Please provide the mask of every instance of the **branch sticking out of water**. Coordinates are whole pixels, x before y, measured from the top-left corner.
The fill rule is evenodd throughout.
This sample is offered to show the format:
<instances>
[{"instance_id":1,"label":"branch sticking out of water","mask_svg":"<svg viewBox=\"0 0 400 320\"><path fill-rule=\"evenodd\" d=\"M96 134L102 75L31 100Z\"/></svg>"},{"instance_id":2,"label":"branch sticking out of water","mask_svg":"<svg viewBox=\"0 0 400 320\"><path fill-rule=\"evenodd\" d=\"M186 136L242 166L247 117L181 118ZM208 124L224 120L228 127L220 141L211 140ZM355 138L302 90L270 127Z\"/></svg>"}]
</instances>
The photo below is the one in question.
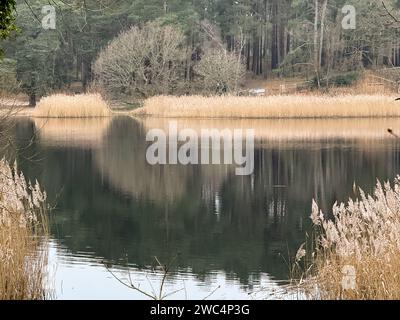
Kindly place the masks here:
<instances>
[{"instance_id":1,"label":"branch sticking out of water","mask_svg":"<svg viewBox=\"0 0 400 320\"><path fill-rule=\"evenodd\" d=\"M393 129L389 128L388 130L387 128L388 133L397 138L400 138L400 136L395 133L394 133Z\"/></svg>"},{"instance_id":2,"label":"branch sticking out of water","mask_svg":"<svg viewBox=\"0 0 400 320\"><path fill-rule=\"evenodd\" d=\"M162 264L158 258L154 257L155 261L162 272L162 279L160 285L158 295L153 287L152 283L148 279L151 289L152 287L152 293L149 293L143 290L137 285L134 284L129 270L128 271L128 277L129 281L127 282L120 279L111 269L111 265L103 261L103 263L108 272L119 282L125 286L142 294L153 300L162 300L185 289L186 288L181 288L177 290L167 293L164 292L164 286L167 277L170 273L171 268L177 257L176 255L168 264Z\"/></svg>"}]
</instances>

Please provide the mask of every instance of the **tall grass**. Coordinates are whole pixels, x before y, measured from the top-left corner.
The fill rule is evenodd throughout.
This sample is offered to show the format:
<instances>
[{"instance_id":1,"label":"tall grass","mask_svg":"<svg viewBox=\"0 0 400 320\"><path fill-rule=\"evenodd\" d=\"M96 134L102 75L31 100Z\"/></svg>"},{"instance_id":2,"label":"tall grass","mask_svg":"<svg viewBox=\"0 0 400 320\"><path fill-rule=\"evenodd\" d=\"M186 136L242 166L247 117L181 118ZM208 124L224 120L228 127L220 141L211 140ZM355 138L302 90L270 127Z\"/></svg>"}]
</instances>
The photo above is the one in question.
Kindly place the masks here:
<instances>
[{"instance_id":1,"label":"tall grass","mask_svg":"<svg viewBox=\"0 0 400 320\"><path fill-rule=\"evenodd\" d=\"M314 201L311 218L316 229L316 247L311 257L311 263L306 263L308 270L302 286L313 298L330 299L400 299L400 279L399 275L400 265L400 176L398 175L392 187L389 183L382 184L378 182L373 195L367 195L360 189L359 194L359 199L355 201L351 200L346 204L335 204L333 208L333 219L327 219ZM297 263L302 259L308 259L303 247L297 253ZM313 290L307 290L311 283Z\"/></svg>"},{"instance_id":2,"label":"tall grass","mask_svg":"<svg viewBox=\"0 0 400 320\"><path fill-rule=\"evenodd\" d=\"M249 97L223 96L214 97L192 96L182 97L162 96L154 97L146 100L143 107L134 111L136 115L147 115L165 117L226 118L324 118L369 117L400 117L400 102L396 102L394 97L383 95L345 95L339 96L289 95L287 96Z\"/></svg>"},{"instance_id":3,"label":"tall grass","mask_svg":"<svg viewBox=\"0 0 400 320\"><path fill-rule=\"evenodd\" d=\"M47 220L45 214L46 193L42 192L39 185L27 183L22 173L18 174L17 167L11 168L7 161L0 159L0 300L43 299L47 298L46 285L47 248L46 244L47 228Z\"/></svg>"},{"instance_id":4,"label":"tall grass","mask_svg":"<svg viewBox=\"0 0 400 320\"><path fill-rule=\"evenodd\" d=\"M91 94L73 95L73 96L62 94L56 94L54 95L42 98L39 102L33 113L33 117L56 118L84 118L105 117L110 116L110 110L106 102L102 98L100 94Z\"/></svg>"}]
</instances>

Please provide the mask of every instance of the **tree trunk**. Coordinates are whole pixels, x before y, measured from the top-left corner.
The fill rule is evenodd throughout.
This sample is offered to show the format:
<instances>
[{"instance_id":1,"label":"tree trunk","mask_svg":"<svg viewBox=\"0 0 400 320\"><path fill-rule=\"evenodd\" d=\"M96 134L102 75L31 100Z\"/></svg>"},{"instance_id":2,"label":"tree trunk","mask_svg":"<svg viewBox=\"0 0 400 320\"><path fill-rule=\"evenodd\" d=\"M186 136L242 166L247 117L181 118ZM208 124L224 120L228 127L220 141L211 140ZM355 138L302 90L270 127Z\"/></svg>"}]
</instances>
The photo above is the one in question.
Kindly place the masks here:
<instances>
[{"instance_id":1,"label":"tree trunk","mask_svg":"<svg viewBox=\"0 0 400 320\"><path fill-rule=\"evenodd\" d=\"M279 60L278 45L278 27L276 23L274 23L272 28L272 32L271 51L271 69L273 70L277 68L279 63L278 58Z\"/></svg>"},{"instance_id":2,"label":"tree trunk","mask_svg":"<svg viewBox=\"0 0 400 320\"><path fill-rule=\"evenodd\" d=\"M35 107L36 105L36 94L34 93L30 93L29 96L29 106L31 107Z\"/></svg>"},{"instance_id":3,"label":"tree trunk","mask_svg":"<svg viewBox=\"0 0 400 320\"><path fill-rule=\"evenodd\" d=\"M90 63L85 59L83 59L82 62L82 84L83 92L87 92L88 85L91 79L91 70Z\"/></svg>"},{"instance_id":4,"label":"tree trunk","mask_svg":"<svg viewBox=\"0 0 400 320\"><path fill-rule=\"evenodd\" d=\"M319 59L318 40L318 31L319 11L319 5L318 0L315 0L315 9L314 28L314 67L316 75L317 83L319 89L320 87L319 66Z\"/></svg>"},{"instance_id":5,"label":"tree trunk","mask_svg":"<svg viewBox=\"0 0 400 320\"><path fill-rule=\"evenodd\" d=\"M268 60L268 54L267 50L268 42L266 26L264 24L263 31L263 39L264 37L263 46L263 75L264 79L267 79Z\"/></svg>"},{"instance_id":6,"label":"tree trunk","mask_svg":"<svg viewBox=\"0 0 400 320\"><path fill-rule=\"evenodd\" d=\"M261 31L261 36L259 38L260 43L259 48L259 74L263 75L263 40L262 33Z\"/></svg>"},{"instance_id":7,"label":"tree trunk","mask_svg":"<svg viewBox=\"0 0 400 320\"><path fill-rule=\"evenodd\" d=\"M277 22L278 16L278 1L274 0L272 4L271 10L272 22L272 27L271 48L271 70L273 70L277 68L279 64L279 60L278 43L279 42L278 37L278 20Z\"/></svg>"},{"instance_id":8,"label":"tree trunk","mask_svg":"<svg viewBox=\"0 0 400 320\"><path fill-rule=\"evenodd\" d=\"M37 87L36 82L37 84L36 77L33 72L30 75L30 87L28 92L29 96L29 106L34 107L36 106L36 93Z\"/></svg>"},{"instance_id":9,"label":"tree trunk","mask_svg":"<svg viewBox=\"0 0 400 320\"><path fill-rule=\"evenodd\" d=\"M328 0L324 0L322 11L321 22L320 38L319 55L319 59L318 64L319 70L321 69L322 65L322 58L323 48L325 23L326 12L327 8Z\"/></svg>"},{"instance_id":10,"label":"tree trunk","mask_svg":"<svg viewBox=\"0 0 400 320\"><path fill-rule=\"evenodd\" d=\"M248 40L247 45L247 52L246 67L247 71L251 70L250 69L250 51L251 53L250 46L250 40Z\"/></svg>"}]
</instances>

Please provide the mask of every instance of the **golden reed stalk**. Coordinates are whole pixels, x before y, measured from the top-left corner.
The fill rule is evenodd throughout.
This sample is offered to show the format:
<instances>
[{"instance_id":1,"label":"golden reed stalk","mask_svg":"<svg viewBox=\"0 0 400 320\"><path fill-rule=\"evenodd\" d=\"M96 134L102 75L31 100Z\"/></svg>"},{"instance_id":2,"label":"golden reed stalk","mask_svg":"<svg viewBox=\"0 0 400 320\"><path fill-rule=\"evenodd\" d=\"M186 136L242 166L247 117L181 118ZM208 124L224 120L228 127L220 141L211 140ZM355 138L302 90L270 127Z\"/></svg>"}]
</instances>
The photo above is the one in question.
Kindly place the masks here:
<instances>
[{"instance_id":1,"label":"golden reed stalk","mask_svg":"<svg viewBox=\"0 0 400 320\"><path fill-rule=\"evenodd\" d=\"M63 94L56 94L51 96L45 97L40 100L32 115L38 118L44 117L45 118L83 118L106 117L110 116L111 112L106 102L102 98L100 94L87 94L70 96Z\"/></svg>"},{"instance_id":2,"label":"golden reed stalk","mask_svg":"<svg viewBox=\"0 0 400 320\"><path fill-rule=\"evenodd\" d=\"M202 96L184 96L180 97L166 96L159 96L147 99L142 108L135 110L132 114L176 118L180 117L193 118L287 118L345 118L368 117L400 117L400 102L395 101L395 97L384 95L349 95L327 96L303 95L289 95L287 96L251 97L221 96L206 97Z\"/></svg>"}]
</instances>

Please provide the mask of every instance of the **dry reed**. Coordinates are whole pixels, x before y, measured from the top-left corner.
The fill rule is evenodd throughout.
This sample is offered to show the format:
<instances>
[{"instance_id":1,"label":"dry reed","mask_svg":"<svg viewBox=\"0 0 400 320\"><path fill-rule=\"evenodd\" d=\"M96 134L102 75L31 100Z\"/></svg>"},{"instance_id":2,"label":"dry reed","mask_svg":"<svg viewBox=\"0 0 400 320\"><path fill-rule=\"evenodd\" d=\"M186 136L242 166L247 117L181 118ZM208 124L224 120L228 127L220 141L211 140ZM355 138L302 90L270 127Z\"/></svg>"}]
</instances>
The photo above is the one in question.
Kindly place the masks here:
<instances>
[{"instance_id":1,"label":"dry reed","mask_svg":"<svg viewBox=\"0 0 400 320\"><path fill-rule=\"evenodd\" d=\"M311 218L316 229L316 249L312 250L311 260L305 263L308 271L305 275L305 280L300 287L312 298L325 299L355 299L360 300L383 299L400 299L400 278L398 274L400 267L400 176L397 176L393 186L388 183L382 184L378 182L373 195L367 195L359 189L359 200L349 200L348 204L333 205L333 219L327 219L314 201ZM296 258L296 265L303 259L308 260L305 250L301 247Z\"/></svg>"},{"instance_id":2,"label":"dry reed","mask_svg":"<svg viewBox=\"0 0 400 320\"><path fill-rule=\"evenodd\" d=\"M91 94L73 95L73 96L62 94L57 94L42 98L33 112L33 117L44 118L84 118L105 117L110 116L111 112L106 102L102 98L100 94Z\"/></svg>"},{"instance_id":3,"label":"dry reed","mask_svg":"<svg viewBox=\"0 0 400 320\"><path fill-rule=\"evenodd\" d=\"M18 174L16 167L11 168L6 160L0 160L0 300L44 299L48 296L45 288L47 259L47 252L46 237L48 232L45 211L46 194L42 192L39 185L27 183L22 173Z\"/></svg>"},{"instance_id":4,"label":"dry reed","mask_svg":"<svg viewBox=\"0 0 400 320\"><path fill-rule=\"evenodd\" d=\"M182 117L193 118L271 118L275 119L280 118L344 118L367 117L400 117L400 102L396 102L394 97L385 95L350 95L334 96L294 95L286 96L250 97L222 96L215 97L193 96L178 97L166 96L159 96L151 98L145 101L144 107L134 111L133 114L138 115L145 115L177 118Z\"/></svg>"}]
</instances>

